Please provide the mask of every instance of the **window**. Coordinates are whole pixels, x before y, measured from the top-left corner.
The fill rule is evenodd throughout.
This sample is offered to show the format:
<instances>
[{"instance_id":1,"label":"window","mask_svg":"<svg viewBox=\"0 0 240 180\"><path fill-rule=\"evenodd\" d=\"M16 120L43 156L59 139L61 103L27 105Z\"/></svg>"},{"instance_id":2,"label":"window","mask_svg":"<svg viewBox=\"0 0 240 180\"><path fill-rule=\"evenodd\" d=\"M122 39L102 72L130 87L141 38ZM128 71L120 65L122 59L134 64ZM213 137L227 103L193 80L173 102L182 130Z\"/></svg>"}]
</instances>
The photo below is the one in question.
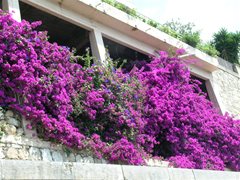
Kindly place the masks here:
<instances>
[{"instance_id":1,"label":"window","mask_svg":"<svg viewBox=\"0 0 240 180\"><path fill-rule=\"evenodd\" d=\"M56 42L60 45L67 46L72 49L73 48L77 49L76 50L76 54L78 55L82 55L86 53L86 48L90 48L89 31L86 30L69 22L66 21L55 16L40 10L34 7L22 2L20 2L21 15L22 19L32 22L41 20L42 21L42 25L37 28L37 30L44 31L48 31L49 39L50 42Z\"/></svg>"},{"instance_id":2,"label":"window","mask_svg":"<svg viewBox=\"0 0 240 180\"><path fill-rule=\"evenodd\" d=\"M123 67L126 71L130 71L134 65L135 64L139 65L144 61L149 61L149 59L148 55L138 52L132 49L117 43L111 40L104 37L103 38L104 44L109 54L110 58L114 60L114 61L118 61L118 65L119 67L122 63L123 65ZM124 60L127 62L123 64Z\"/></svg>"},{"instance_id":3,"label":"window","mask_svg":"<svg viewBox=\"0 0 240 180\"><path fill-rule=\"evenodd\" d=\"M199 80L198 81L202 83L199 85L199 86L202 91L202 92L206 93L207 96L206 97L209 101L210 99L206 84L206 80L205 80L193 75L191 75L191 78L195 80Z\"/></svg>"}]
</instances>

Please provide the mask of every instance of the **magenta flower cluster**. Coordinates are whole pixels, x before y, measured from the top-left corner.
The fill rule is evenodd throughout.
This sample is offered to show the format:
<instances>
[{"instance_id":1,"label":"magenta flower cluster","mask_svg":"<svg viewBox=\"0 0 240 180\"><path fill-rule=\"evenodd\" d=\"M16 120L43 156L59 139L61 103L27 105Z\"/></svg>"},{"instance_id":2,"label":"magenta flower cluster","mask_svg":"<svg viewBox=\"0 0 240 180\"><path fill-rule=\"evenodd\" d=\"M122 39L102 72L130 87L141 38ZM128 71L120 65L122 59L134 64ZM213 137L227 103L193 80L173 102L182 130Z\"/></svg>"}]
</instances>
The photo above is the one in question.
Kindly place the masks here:
<instances>
[{"instance_id":1,"label":"magenta flower cluster","mask_svg":"<svg viewBox=\"0 0 240 180\"><path fill-rule=\"evenodd\" d=\"M75 58L67 48L59 46L55 43L48 43L46 32L38 32L34 29L41 23L37 22L31 24L26 21L19 23L11 19L10 15L0 11L0 106L13 109L23 114L29 121L28 127L35 127L40 137L63 144L70 148L90 150L96 157L103 157L114 163L121 163L139 165L145 164L144 159L154 156L162 157L168 160L176 167L206 169L217 169L222 170L226 167L236 170L240 170L240 121L235 120L229 115L222 116L205 97L204 93L198 88L198 82L191 80L189 71L186 66L177 56L169 57L167 53L160 52L160 58L154 57L150 63L145 63L140 69L135 67L128 73L123 73L121 69L115 69L111 66L92 65L91 67L85 67L73 62ZM176 53L182 53L181 49Z\"/></svg>"},{"instance_id":2,"label":"magenta flower cluster","mask_svg":"<svg viewBox=\"0 0 240 180\"><path fill-rule=\"evenodd\" d=\"M217 109L213 107L212 103L206 99L206 95L198 88L198 82L191 80L189 71L179 58L175 57L170 57L164 52L160 52L160 58L153 58L152 62L146 66L144 70L138 74L139 78L147 88L145 105L144 118L146 118L147 125L145 127L145 133L155 137L158 144L155 145L153 154L157 156L162 156L169 159L174 166L185 168L210 169L216 169L223 170L226 166L236 170L240 170L240 120L234 120L227 114L224 116L220 115Z\"/></svg>"}]
</instances>

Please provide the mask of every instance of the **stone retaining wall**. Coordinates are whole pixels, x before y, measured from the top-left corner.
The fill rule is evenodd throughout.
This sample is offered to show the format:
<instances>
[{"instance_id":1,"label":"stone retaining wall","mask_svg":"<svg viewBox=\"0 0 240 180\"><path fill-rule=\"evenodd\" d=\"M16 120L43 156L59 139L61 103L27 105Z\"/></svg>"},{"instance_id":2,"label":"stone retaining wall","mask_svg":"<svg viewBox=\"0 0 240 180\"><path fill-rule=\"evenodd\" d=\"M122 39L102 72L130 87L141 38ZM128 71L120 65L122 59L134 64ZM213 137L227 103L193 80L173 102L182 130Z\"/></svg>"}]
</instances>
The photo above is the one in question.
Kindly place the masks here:
<instances>
[{"instance_id":1,"label":"stone retaining wall","mask_svg":"<svg viewBox=\"0 0 240 180\"><path fill-rule=\"evenodd\" d=\"M1 107L0 112L0 159L9 159L30 160L34 161L38 160L43 161L67 162L71 162L94 163L107 163L104 159L101 160L93 157L90 152L82 151L77 151L71 150L61 145L42 140L33 135L32 137L25 136L22 119L20 115L9 110L5 112Z\"/></svg>"},{"instance_id":2,"label":"stone retaining wall","mask_svg":"<svg viewBox=\"0 0 240 180\"><path fill-rule=\"evenodd\" d=\"M54 144L47 142L42 141L38 139L31 139L22 137L18 137L10 135L3 135L0 141L0 159L14 159L27 160L31 160L35 161L36 160L45 161L52 162L50 161L61 162L71 162L94 163L107 163L105 160L94 158L87 152L80 151L76 152L69 152L69 150L64 148L63 146Z\"/></svg>"},{"instance_id":3,"label":"stone retaining wall","mask_svg":"<svg viewBox=\"0 0 240 180\"><path fill-rule=\"evenodd\" d=\"M62 145L49 142L50 141L44 141L38 138L33 134L31 137L27 136L23 126L24 126L23 120L20 115L9 110L5 111L0 108L0 159L5 159L26 160L37 161L60 162L69 162L92 163L98 163L105 164L109 163L106 160L97 158L92 155L91 152L69 149ZM168 167L169 163L167 162L154 159L150 159L146 160L147 166L155 166Z\"/></svg>"}]
</instances>

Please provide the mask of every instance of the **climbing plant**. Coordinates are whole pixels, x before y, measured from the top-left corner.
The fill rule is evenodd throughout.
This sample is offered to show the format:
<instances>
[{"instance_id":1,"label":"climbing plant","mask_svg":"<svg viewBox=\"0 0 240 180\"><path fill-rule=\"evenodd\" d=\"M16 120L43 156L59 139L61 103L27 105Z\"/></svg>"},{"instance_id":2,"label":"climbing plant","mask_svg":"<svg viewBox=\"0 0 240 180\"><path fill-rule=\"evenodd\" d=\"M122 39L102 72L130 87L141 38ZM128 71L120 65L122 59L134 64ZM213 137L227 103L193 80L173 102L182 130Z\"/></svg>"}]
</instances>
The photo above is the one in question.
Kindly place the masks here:
<instances>
[{"instance_id":1,"label":"climbing plant","mask_svg":"<svg viewBox=\"0 0 240 180\"><path fill-rule=\"evenodd\" d=\"M114 163L121 163L139 165L145 165L145 159L154 156L163 157L177 167L207 169L216 169L223 170L226 166L235 170L240 170L239 156L240 152L240 121L236 121L228 114L222 116L207 99L205 95L198 86L199 82L190 80L190 72L184 63L178 56L185 52L179 49L174 56L170 56L165 52L159 52L159 56L154 58L149 62L133 68L129 73L123 73L121 69L116 69L110 59L104 64L91 64L92 59L88 54L80 58L86 59L85 67L78 64L79 57L75 56L67 47L60 46L56 43L50 43L45 32L39 32L34 29L41 24L38 22L30 23L26 21L18 22L14 21L9 14L0 11L0 105L17 111L24 115L29 122L28 128L36 128L39 136L44 139L60 143L67 147L79 150L84 149L91 152L99 158L103 157Z\"/></svg>"}]
</instances>

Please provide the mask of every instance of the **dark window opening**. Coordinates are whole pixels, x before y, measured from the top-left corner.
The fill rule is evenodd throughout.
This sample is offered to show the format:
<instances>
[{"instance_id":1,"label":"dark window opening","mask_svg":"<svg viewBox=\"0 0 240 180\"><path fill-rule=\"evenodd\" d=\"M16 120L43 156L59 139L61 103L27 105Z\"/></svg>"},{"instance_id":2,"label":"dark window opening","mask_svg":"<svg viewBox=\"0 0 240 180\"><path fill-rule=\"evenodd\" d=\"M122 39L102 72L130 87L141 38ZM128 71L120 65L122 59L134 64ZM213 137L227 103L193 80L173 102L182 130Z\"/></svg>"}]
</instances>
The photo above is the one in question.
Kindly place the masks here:
<instances>
[{"instance_id":1,"label":"dark window opening","mask_svg":"<svg viewBox=\"0 0 240 180\"><path fill-rule=\"evenodd\" d=\"M38 21L42 21L42 25L37 28L37 30L42 31L48 31L49 41L58 43L60 45L69 47L71 49L75 49L77 55L82 55L86 53L86 48L90 48L89 31L86 30L82 28L71 23L61 19L55 16L40 10L34 7L22 2L20 2L21 15L22 19L24 19L30 22Z\"/></svg>"},{"instance_id":2,"label":"dark window opening","mask_svg":"<svg viewBox=\"0 0 240 180\"><path fill-rule=\"evenodd\" d=\"M206 80L200 78L193 75L191 75L191 79L199 81L201 84L199 86L203 93L204 92L206 94L206 98L209 100L210 100L206 85Z\"/></svg>"},{"instance_id":3,"label":"dark window opening","mask_svg":"<svg viewBox=\"0 0 240 180\"><path fill-rule=\"evenodd\" d=\"M141 53L127 47L117 43L111 40L104 37L103 38L104 44L106 48L108 51L110 58L114 60L112 61L117 61L119 66L123 65L123 69L127 71L130 71L134 65L138 66L138 67L142 66L145 62L149 62L150 60L149 56L145 54ZM124 62L125 60L125 64Z\"/></svg>"}]
</instances>

